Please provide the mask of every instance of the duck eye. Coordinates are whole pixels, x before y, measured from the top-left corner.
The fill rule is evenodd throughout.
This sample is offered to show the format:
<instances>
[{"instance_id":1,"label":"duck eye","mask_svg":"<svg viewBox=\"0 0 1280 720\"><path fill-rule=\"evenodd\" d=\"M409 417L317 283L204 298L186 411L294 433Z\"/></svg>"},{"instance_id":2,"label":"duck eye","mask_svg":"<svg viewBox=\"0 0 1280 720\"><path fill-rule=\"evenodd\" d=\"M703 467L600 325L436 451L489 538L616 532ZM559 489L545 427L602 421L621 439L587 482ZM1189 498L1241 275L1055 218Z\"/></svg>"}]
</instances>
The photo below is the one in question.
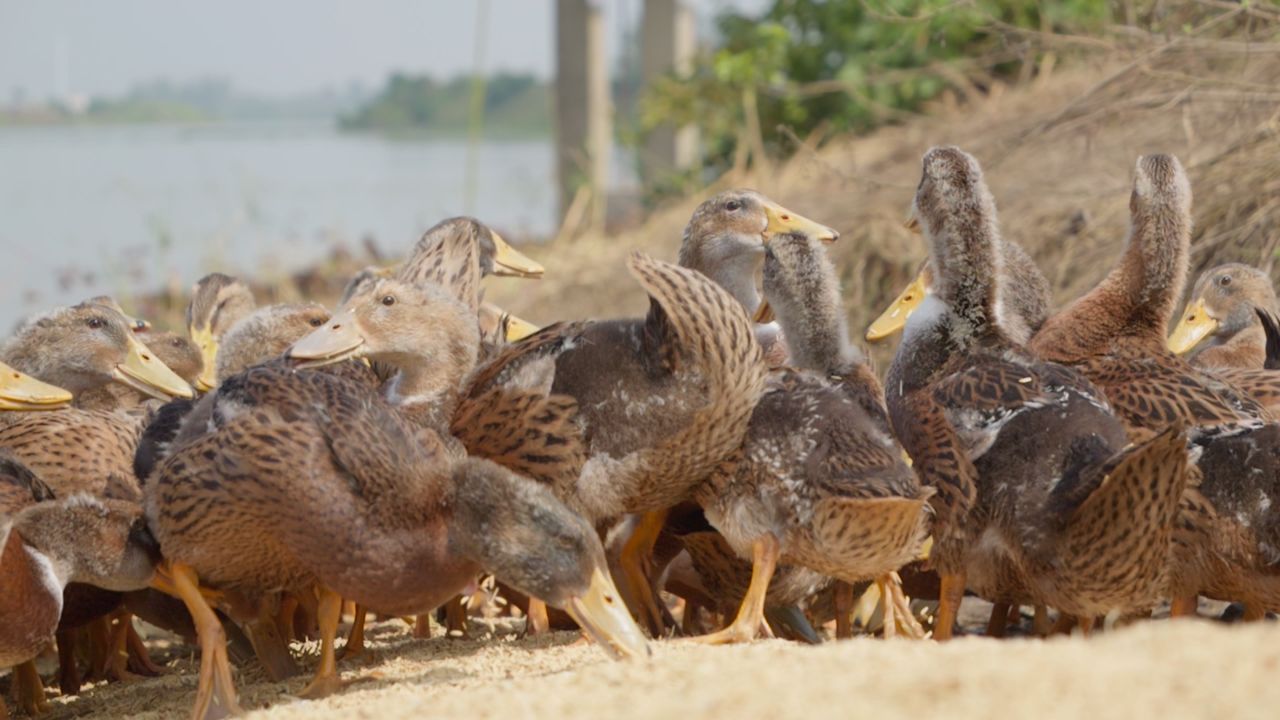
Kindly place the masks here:
<instances>
[{"instance_id":1,"label":"duck eye","mask_svg":"<svg viewBox=\"0 0 1280 720\"><path fill-rule=\"evenodd\" d=\"M1220 277L1218 281L1219 285L1223 287L1229 286L1231 283L1231 276L1225 275Z\"/></svg>"},{"instance_id":2,"label":"duck eye","mask_svg":"<svg viewBox=\"0 0 1280 720\"><path fill-rule=\"evenodd\" d=\"M317 318L313 318L309 320L310 326L315 327L319 327L324 324L324 320Z\"/></svg>"},{"instance_id":3,"label":"duck eye","mask_svg":"<svg viewBox=\"0 0 1280 720\"><path fill-rule=\"evenodd\" d=\"M381 303L385 306L391 306L395 304L396 298L392 295L386 295L381 299Z\"/></svg>"},{"instance_id":4,"label":"duck eye","mask_svg":"<svg viewBox=\"0 0 1280 720\"><path fill-rule=\"evenodd\" d=\"M92 329L99 329L105 326L105 322L102 318L98 317L89 317L86 322L87 326Z\"/></svg>"},{"instance_id":5,"label":"duck eye","mask_svg":"<svg viewBox=\"0 0 1280 720\"><path fill-rule=\"evenodd\" d=\"M742 202L736 199L732 199L727 201L725 205L726 210L733 212L739 210L742 206Z\"/></svg>"}]
</instances>

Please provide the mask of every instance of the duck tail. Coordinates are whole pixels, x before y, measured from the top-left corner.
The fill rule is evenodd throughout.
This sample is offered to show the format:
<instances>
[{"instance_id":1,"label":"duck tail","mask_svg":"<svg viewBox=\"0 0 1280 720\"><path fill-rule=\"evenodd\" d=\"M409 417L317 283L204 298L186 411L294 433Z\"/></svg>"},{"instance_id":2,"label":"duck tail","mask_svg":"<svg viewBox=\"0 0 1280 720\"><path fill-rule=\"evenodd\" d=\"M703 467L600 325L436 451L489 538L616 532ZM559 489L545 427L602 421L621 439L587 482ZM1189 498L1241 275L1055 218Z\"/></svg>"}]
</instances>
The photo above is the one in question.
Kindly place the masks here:
<instances>
[{"instance_id":1,"label":"duck tail","mask_svg":"<svg viewBox=\"0 0 1280 720\"><path fill-rule=\"evenodd\" d=\"M1124 598L1146 597L1154 602L1164 590L1180 500L1186 487L1188 456L1188 437L1185 428L1174 426L1140 444L1130 446L1110 458L1098 470L1104 477L1070 516L1065 529L1064 550L1060 556L1072 578L1075 592L1083 603L1105 607L1111 604L1105 599L1119 592Z\"/></svg>"},{"instance_id":2,"label":"duck tail","mask_svg":"<svg viewBox=\"0 0 1280 720\"><path fill-rule=\"evenodd\" d=\"M813 531L817 556L814 560L831 566L814 568L834 577L852 582L878 576L897 569L920 557L930 524L931 512L928 499L932 492L926 492L915 498L897 497L860 498L836 497L824 499L815 506L813 518Z\"/></svg>"},{"instance_id":3,"label":"duck tail","mask_svg":"<svg viewBox=\"0 0 1280 720\"><path fill-rule=\"evenodd\" d=\"M764 391L767 370L760 347L744 309L728 292L699 272L663 262L636 251L628 260L628 269L651 297L651 307L645 322L645 343L657 350L652 354L667 372L677 372L686 367L696 368L704 382L705 401L692 422L652 450L650 460L656 463L659 482L672 483L672 496L684 495L676 486L686 487L708 476L715 466L742 443L754 407Z\"/></svg>"}]
</instances>

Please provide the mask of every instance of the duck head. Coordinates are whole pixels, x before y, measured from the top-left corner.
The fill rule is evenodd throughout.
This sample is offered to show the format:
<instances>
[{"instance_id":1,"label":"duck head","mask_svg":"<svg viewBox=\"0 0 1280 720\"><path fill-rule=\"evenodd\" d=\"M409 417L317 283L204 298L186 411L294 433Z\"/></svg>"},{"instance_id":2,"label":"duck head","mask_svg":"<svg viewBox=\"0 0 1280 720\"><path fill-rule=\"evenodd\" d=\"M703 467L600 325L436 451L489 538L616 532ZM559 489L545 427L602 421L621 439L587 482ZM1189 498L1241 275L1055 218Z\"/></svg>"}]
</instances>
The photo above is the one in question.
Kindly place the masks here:
<instances>
[{"instance_id":1,"label":"duck head","mask_svg":"<svg viewBox=\"0 0 1280 720\"><path fill-rule=\"evenodd\" d=\"M11 532L17 533L26 545L49 559L55 574L65 587L66 582L82 582L109 590L127 591L145 588L150 582L160 557L158 545L147 528L141 508L138 504L119 500L103 499L84 494L37 503L24 509L13 518Z\"/></svg>"},{"instance_id":2,"label":"duck head","mask_svg":"<svg viewBox=\"0 0 1280 720\"><path fill-rule=\"evenodd\" d=\"M318 367L358 357L385 363L401 373L392 387L401 398L429 399L450 396L460 390L462 382L476 365L479 341L479 332L475 311L462 303L450 291L432 284L411 284L392 277L369 283L357 292L329 321L294 344L286 354L300 367Z\"/></svg>"},{"instance_id":3,"label":"duck head","mask_svg":"<svg viewBox=\"0 0 1280 720\"><path fill-rule=\"evenodd\" d=\"M767 303L761 303L754 280L764 260L764 242L775 235L795 232L813 237L824 243L836 242L840 234L835 230L790 211L757 191L748 189L735 189L719 193L697 206L685 229L678 260L680 265L702 272L730 292L758 322L768 322L772 319Z\"/></svg>"},{"instance_id":4,"label":"duck head","mask_svg":"<svg viewBox=\"0 0 1280 720\"><path fill-rule=\"evenodd\" d=\"M110 308L96 303L83 303L72 307L61 308L28 322L6 343L3 354L7 362L22 371L66 389L75 395L116 382L155 398L192 397L192 387L168 367L141 341L126 318Z\"/></svg>"},{"instance_id":5,"label":"duck head","mask_svg":"<svg viewBox=\"0 0 1280 720\"><path fill-rule=\"evenodd\" d=\"M220 380L234 375L251 367L281 356L296 342L329 321L333 315L323 306L313 302L271 305L255 310L225 333L219 344L215 377Z\"/></svg>"},{"instance_id":6,"label":"duck head","mask_svg":"<svg viewBox=\"0 0 1280 720\"><path fill-rule=\"evenodd\" d=\"M588 635L615 658L650 656L650 649L610 577L603 548L591 524L561 503L549 490L488 461L472 458L455 467L453 481L453 515L449 533L450 548L457 554L470 558L504 582L569 613Z\"/></svg>"},{"instance_id":7,"label":"duck head","mask_svg":"<svg viewBox=\"0 0 1280 720\"><path fill-rule=\"evenodd\" d=\"M1267 274L1256 268L1241 264L1233 263L1213 268L1202 275L1193 289L1189 302L1179 323L1169 338L1168 345L1173 352L1180 354L1188 352L1206 338L1213 337L1220 344L1240 332L1257 324L1259 311L1275 315L1277 305L1275 291Z\"/></svg>"},{"instance_id":8,"label":"duck head","mask_svg":"<svg viewBox=\"0 0 1280 720\"><path fill-rule=\"evenodd\" d=\"M212 273L200 279L193 287L190 301L186 309L186 323L189 335L202 353L203 370L195 385L202 391L212 390L216 385L216 372L219 343L226 332L255 309L256 303L250 288L239 280L221 273Z\"/></svg>"}]
</instances>

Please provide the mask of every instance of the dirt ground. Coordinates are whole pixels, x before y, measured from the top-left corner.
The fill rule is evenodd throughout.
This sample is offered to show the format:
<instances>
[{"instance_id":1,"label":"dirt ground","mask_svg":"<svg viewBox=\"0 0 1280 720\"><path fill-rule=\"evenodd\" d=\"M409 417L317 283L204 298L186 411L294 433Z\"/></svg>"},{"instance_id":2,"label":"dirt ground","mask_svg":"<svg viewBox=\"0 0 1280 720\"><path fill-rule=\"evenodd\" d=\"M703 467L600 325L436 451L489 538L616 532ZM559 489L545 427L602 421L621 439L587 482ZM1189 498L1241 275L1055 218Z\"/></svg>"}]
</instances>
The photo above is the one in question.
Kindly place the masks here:
<instances>
[{"instance_id":1,"label":"dirt ground","mask_svg":"<svg viewBox=\"0 0 1280 720\"><path fill-rule=\"evenodd\" d=\"M952 719L1001 717L1180 718L1273 717L1280 704L1280 625L1271 622L1242 626L1200 621L1151 621L1095 637L996 640L969 636L948 644L863 638L811 647L783 641L760 641L747 646L705 647L680 639L654 643L652 660L615 662L571 632L523 639L507 624L473 623L473 639L412 639L404 623L389 620L370 628L368 655L339 663L343 678L353 682L342 693L317 702L294 698L308 678L272 685L255 670L235 673L242 704L251 718L408 718L412 717L525 718L709 718L936 717L943 713ZM186 716L192 702L197 670L193 647L170 647L164 676L126 684L98 685L71 699L54 698L50 720L75 717L156 719ZM301 648L306 670L314 668L318 648L313 644Z\"/></svg>"}]
</instances>

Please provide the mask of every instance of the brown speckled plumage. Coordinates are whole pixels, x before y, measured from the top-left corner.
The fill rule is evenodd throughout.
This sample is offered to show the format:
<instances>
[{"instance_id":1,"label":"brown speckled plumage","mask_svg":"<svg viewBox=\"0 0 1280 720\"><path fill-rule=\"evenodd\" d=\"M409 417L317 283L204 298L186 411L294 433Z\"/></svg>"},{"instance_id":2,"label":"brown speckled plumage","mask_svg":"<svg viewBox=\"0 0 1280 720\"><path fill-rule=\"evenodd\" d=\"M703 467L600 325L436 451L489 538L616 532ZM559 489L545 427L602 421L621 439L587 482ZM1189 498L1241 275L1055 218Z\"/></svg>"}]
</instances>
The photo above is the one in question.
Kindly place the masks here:
<instances>
[{"instance_id":1,"label":"brown speckled plumage","mask_svg":"<svg viewBox=\"0 0 1280 720\"><path fill-rule=\"evenodd\" d=\"M888 377L888 400L895 428L927 484L939 488L932 563L945 575L968 575L968 587L993 600L1033 601L1091 617L1114 609L1145 609L1164 589L1177 500L1182 492L1186 457L1184 436L1174 428L1138 447L1126 449L1125 429L1096 388L1070 368L1036 360L1010 340L996 319L1001 268L995 208L976 161L954 148L935 148L925 155L924 173L914 207L931 245L932 258L942 281L934 297L913 315Z\"/></svg>"},{"instance_id":2,"label":"brown speckled plumage","mask_svg":"<svg viewBox=\"0 0 1280 720\"><path fill-rule=\"evenodd\" d=\"M573 399L577 404L576 431L587 448L582 468L566 475L573 484L556 490L565 500L594 520L670 506L688 497L694 486L741 442L751 410L763 387L765 371L760 351L743 310L733 298L701 274L635 253L627 264L652 301L646 319L555 324L507 348L477 374L468 395L475 397L495 387L532 388Z\"/></svg>"}]
</instances>

